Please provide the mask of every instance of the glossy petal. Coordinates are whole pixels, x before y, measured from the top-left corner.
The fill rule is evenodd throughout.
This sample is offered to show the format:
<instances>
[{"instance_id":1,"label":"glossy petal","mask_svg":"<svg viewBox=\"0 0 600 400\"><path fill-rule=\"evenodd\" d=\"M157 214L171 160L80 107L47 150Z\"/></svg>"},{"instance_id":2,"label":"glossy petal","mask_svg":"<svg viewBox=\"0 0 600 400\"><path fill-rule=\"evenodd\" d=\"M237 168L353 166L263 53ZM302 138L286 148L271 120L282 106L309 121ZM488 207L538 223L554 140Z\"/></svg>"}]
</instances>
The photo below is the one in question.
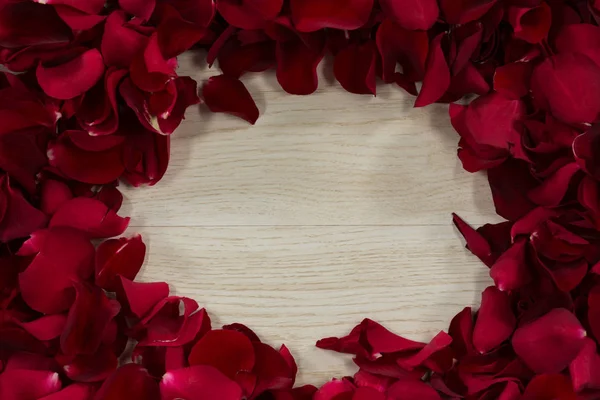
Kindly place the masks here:
<instances>
[{"instance_id":1,"label":"glossy petal","mask_svg":"<svg viewBox=\"0 0 600 400\"><path fill-rule=\"evenodd\" d=\"M204 365L197 365L191 367L167 372L162 378L160 385L160 391L163 400L173 400L181 398L192 398L195 400L212 400L216 399L225 400L240 400L242 396L241 388L234 382L213 367Z\"/></svg>"},{"instance_id":2,"label":"glossy petal","mask_svg":"<svg viewBox=\"0 0 600 400\"><path fill-rule=\"evenodd\" d=\"M500 291L495 287L488 287L483 291L481 306L478 312L473 334L473 343L476 349L481 353L488 353L508 339L515 329L517 321L515 316L511 308L511 303L508 294Z\"/></svg>"},{"instance_id":3,"label":"glossy petal","mask_svg":"<svg viewBox=\"0 0 600 400\"><path fill-rule=\"evenodd\" d=\"M120 282L119 275L129 280L133 280L141 268L145 257L146 247L140 235L135 235L130 238L126 238L112 239L104 242L96 249L95 268L95 281L97 285L108 291L116 291Z\"/></svg>"},{"instance_id":4,"label":"glossy petal","mask_svg":"<svg viewBox=\"0 0 600 400\"><path fill-rule=\"evenodd\" d=\"M298 30L302 32L311 32L319 30L323 28L331 28L345 30L351 30L359 28L365 24L368 20L373 6L373 0L291 0L290 5L293 23Z\"/></svg>"}]
</instances>

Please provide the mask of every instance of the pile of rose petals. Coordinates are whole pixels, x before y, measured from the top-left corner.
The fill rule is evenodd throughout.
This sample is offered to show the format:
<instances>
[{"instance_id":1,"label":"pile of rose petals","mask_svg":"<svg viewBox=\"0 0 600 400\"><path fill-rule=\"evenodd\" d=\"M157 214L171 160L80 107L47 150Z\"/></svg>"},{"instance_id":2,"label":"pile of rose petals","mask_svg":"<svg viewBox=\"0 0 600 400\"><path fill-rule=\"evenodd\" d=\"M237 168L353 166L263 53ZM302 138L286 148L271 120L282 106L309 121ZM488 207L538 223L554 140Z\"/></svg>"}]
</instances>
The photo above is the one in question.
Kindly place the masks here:
<instances>
[{"instance_id":1,"label":"pile of rose petals","mask_svg":"<svg viewBox=\"0 0 600 400\"><path fill-rule=\"evenodd\" d=\"M600 53L600 0L0 0L0 63L7 72L0 72L0 398L4 400L165 399L210 400L271 400L600 399ZM415 107L479 96L449 107L451 122L460 136L458 155L467 172L486 170L496 210L507 221L474 229L456 215L453 222L466 239L468 249L488 267L495 284L483 292L478 311L467 307L453 318L447 333L441 332L428 343L408 341L367 318L345 337L319 340L320 348L351 354L359 370L354 376L294 388L297 366L289 349L264 345L253 331L240 323L213 329L208 313L190 298L171 296L166 282L135 282L147 249L140 236L114 238L125 232L130 219L117 215L123 199L117 187L119 181L136 186L158 183L169 164L169 141L189 106L201 103L194 80L177 75L177 56L193 47L203 49L209 66L217 62L223 74L209 79L202 88L203 103L213 112L227 112L255 124L260 112L240 78L246 73L273 70L284 91L301 96L318 89L317 67L324 57L332 57L334 76L351 93L375 95L379 83L395 84L416 97Z\"/></svg>"}]
</instances>

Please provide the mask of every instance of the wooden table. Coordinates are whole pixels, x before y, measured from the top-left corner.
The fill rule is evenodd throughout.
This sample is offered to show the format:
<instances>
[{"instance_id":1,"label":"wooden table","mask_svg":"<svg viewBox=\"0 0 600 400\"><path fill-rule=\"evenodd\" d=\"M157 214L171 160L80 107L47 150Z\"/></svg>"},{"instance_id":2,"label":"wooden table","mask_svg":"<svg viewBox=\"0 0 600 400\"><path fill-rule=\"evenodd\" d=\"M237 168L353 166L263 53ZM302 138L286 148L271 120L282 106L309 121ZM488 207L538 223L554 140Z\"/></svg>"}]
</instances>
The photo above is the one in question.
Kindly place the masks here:
<instances>
[{"instance_id":1,"label":"wooden table","mask_svg":"<svg viewBox=\"0 0 600 400\"><path fill-rule=\"evenodd\" d=\"M447 326L451 318L466 305L478 306L481 291L491 282L487 268L463 248L464 243L451 224L451 212L456 212L474 225L497 221L485 175L464 173L456 156L458 137L450 125L444 104L413 110L414 99L396 87L379 85L377 98L347 94L328 73L322 73L319 92L307 97L288 96L279 86L273 74L254 74L243 79L262 113L255 127L226 114L212 114L202 107L193 107L173 138L170 170L156 187L140 189L125 188L124 215L132 215L131 232L141 232L150 250L140 279L167 281L177 295L192 297L210 312L215 327L234 322L246 323L268 343L277 346L284 342L295 356L301 370L297 383L321 384L333 376L341 377L356 371L349 357L316 349L313 343L322 337L343 335L367 316L412 339L427 340ZM180 58L180 72L201 82L220 71L203 68L198 53L189 53Z\"/></svg>"}]
</instances>

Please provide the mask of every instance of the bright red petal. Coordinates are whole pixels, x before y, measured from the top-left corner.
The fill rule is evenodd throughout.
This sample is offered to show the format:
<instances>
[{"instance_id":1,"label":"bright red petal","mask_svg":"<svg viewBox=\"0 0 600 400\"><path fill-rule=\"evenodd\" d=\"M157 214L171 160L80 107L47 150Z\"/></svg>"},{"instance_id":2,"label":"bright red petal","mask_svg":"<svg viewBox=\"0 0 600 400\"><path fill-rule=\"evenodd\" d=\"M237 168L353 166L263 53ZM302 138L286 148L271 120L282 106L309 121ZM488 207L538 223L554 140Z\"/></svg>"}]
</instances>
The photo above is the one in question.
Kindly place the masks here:
<instances>
[{"instance_id":1,"label":"bright red petal","mask_svg":"<svg viewBox=\"0 0 600 400\"><path fill-rule=\"evenodd\" d=\"M96 249L95 268L95 280L96 284L106 290L115 292L120 282L119 275L129 280L134 280L142 265L145 257L146 247L139 234L129 238L112 239L104 242Z\"/></svg>"},{"instance_id":2,"label":"bright red petal","mask_svg":"<svg viewBox=\"0 0 600 400\"><path fill-rule=\"evenodd\" d=\"M201 365L197 365L187 368L169 371L163 377L160 383L160 391L163 400L173 400L183 398L198 400L240 400L242 396L241 388L233 381L211 366Z\"/></svg>"}]
</instances>

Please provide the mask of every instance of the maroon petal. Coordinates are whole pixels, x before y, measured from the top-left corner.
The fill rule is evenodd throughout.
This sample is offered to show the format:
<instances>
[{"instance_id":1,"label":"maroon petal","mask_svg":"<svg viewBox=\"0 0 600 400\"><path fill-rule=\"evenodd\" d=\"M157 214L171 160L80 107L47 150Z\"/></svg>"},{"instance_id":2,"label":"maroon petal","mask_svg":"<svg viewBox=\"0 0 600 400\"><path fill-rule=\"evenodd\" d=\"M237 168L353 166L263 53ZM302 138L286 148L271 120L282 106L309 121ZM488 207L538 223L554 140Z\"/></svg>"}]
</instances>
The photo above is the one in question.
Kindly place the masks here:
<instances>
[{"instance_id":1,"label":"maroon petal","mask_svg":"<svg viewBox=\"0 0 600 400\"><path fill-rule=\"evenodd\" d=\"M96 249L95 268L95 280L96 284L106 290L115 292L120 282L119 275L127 279L133 281L141 268L145 257L146 247L140 235L136 235L129 238L112 239L104 242Z\"/></svg>"},{"instance_id":2,"label":"maroon petal","mask_svg":"<svg viewBox=\"0 0 600 400\"><path fill-rule=\"evenodd\" d=\"M597 65L600 65L600 27L590 24L577 24L568 24L562 27L555 39L554 44L559 53L569 53L571 52L584 54L596 62Z\"/></svg>"},{"instance_id":3,"label":"maroon petal","mask_svg":"<svg viewBox=\"0 0 600 400\"><path fill-rule=\"evenodd\" d=\"M542 108L549 111L556 117L564 122L571 124L595 122L600 116L600 98L596 95L600 89L600 66L596 65L593 61L584 55L577 53L562 53L550 57L545 60L534 69L531 86L532 94L537 105Z\"/></svg>"},{"instance_id":4,"label":"maroon petal","mask_svg":"<svg viewBox=\"0 0 600 400\"><path fill-rule=\"evenodd\" d=\"M196 301L185 297L167 297L159 302L139 324L143 329L143 333L139 339L139 346L180 346L188 343L195 339L201 328L204 320L207 316L203 308L201 311Z\"/></svg>"},{"instance_id":5,"label":"maroon petal","mask_svg":"<svg viewBox=\"0 0 600 400\"><path fill-rule=\"evenodd\" d=\"M160 391L163 400L173 400L181 398L185 398L197 400L238 400L242 398L242 392L240 387L233 381L224 375L215 368L207 365L197 365L192 367L169 371L162 378L160 385Z\"/></svg>"},{"instance_id":6,"label":"maroon petal","mask_svg":"<svg viewBox=\"0 0 600 400\"><path fill-rule=\"evenodd\" d=\"M430 386L419 380L400 380L392 385L387 392L388 400L411 400L415 399L426 400L441 400L441 398L437 391Z\"/></svg>"},{"instance_id":7,"label":"maroon petal","mask_svg":"<svg viewBox=\"0 0 600 400\"><path fill-rule=\"evenodd\" d=\"M447 333L452 337L452 342L451 346L457 357L455 358L460 358L473 352L474 348L472 340L473 330L473 317L471 307L466 307L452 319Z\"/></svg>"},{"instance_id":8,"label":"maroon petal","mask_svg":"<svg viewBox=\"0 0 600 400\"><path fill-rule=\"evenodd\" d=\"M74 285L76 293L75 300L69 311L65 327L60 339L61 349L63 353L68 355L81 354L94 354L98 349L102 341L104 332L111 320L118 314L120 307L118 303L113 300L109 300L104 291L97 287L84 283L75 282Z\"/></svg>"},{"instance_id":9,"label":"maroon petal","mask_svg":"<svg viewBox=\"0 0 600 400\"><path fill-rule=\"evenodd\" d=\"M422 107L436 102L445 94L449 87L451 81L450 76L450 72L441 44L445 34L441 33L433 39L430 45L426 66L426 71L421 90L415 102L415 107Z\"/></svg>"},{"instance_id":10,"label":"maroon petal","mask_svg":"<svg viewBox=\"0 0 600 400\"><path fill-rule=\"evenodd\" d=\"M270 0L256 1L244 0L240 1L232 0L219 0L217 3L217 9L226 21L233 26L244 29L259 29L264 28L267 21L274 20L282 9L283 4L283 0Z\"/></svg>"},{"instance_id":11,"label":"maroon petal","mask_svg":"<svg viewBox=\"0 0 600 400\"><path fill-rule=\"evenodd\" d=\"M566 376L559 374L543 374L535 377L531 380L521 398L521 400L575 400L578 398L574 391L571 383Z\"/></svg>"},{"instance_id":12,"label":"maroon petal","mask_svg":"<svg viewBox=\"0 0 600 400\"><path fill-rule=\"evenodd\" d=\"M80 232L64 228L53 228L35 232L28 241L23 244L18 254L24 256L35 256L25 271L19 274L19 284L23 298L30 307L38 311L49 314L58 313L67 309L75 298L72 282L86 279L91 276L93 269L94 248L87 237Z\"/></svg>"},{"instance_id":13,"label":"maroon petal","mask_svg":"<svg viewBox=\"0 0 600 400\"><path fill-rule=\"evenodd\" d=\"M119 0L119 6L128 13L133 15L145 21L149 20L154 10L156 0Z\"/></svg>"},{"instance_id":14,"label":"maroon petal","mask_svg":"<svg viewBox=\"0 0 600 400\"><path fill-rule=\"evenodd\" d=\"M584 171L597 180L600 180L600 163L598 162L600 154L598 152L600 149L600 127L596 125L590 128L585 132L575 138L572 145L573 153L578 164Z\"/></svg>"},{"instance_id":15,"label":"maroon petal","mask_svg":"<svg viewBox=\"0 0 600 400\"><path fill-rule=\"evenodd\" d=\"M411 370L422 366L436 372L440 373L448 371L453 366L453 355L450 346L452 342L452 337L444 332L439 332L433 339L414 355L406 358L400 358L397 362L399 366L408 370Z\"/></svg>"},{"instance_id":16,"label":"maroon petal","mask_svg":"<svg viewBox=\"0 0 600 400\"><path fill-rule=\"evenodd\" d=\"M91 385L74 383L76 384L71 384L59 391L41 398L40 400L88 400L92 398L94 393L94 387Z\"/></svg>"},{"instance_id":17,"label":"maroon petal","mask_svg":"<svg viewBox=\"0 0 600 400\"><path fill-rule=\"evenodd\" d=\"M19 369L10 369L3 371L0 375L0 398L9 400L39 399L60 390L62 385L58 373L51 371L43 371Z\"/></svg>"},{"instance_id":18,"label":"maroon petal","mask_svg":"<svg viewBox=\"0 0 600 400\"><path fill-rule=\"evenodd\" d=\"M518 328L513 335L512 344L515 351L528 367L537 373L556 373L561 371L572 362L584 346L586 333L576 317L566 309L558 308L533 321Z\"/></svg>"},{"instance_id":19,"label":"maroon petal","mask_svg":"<svg viewBox=\"0 0 600 400\"><path fill-rule=\"evenodd\" d=\"M291 389L295 378L294 373L282 355L277 351L271 347L263 343L257 342L252 343L254 348L256 359L255 367L253 371L257 378L255 388L253 394L255 396L269 390Z\"/></svg>"},{"instance_id":20,"label":"maroon petal","mask_svg":"<svg viewBox=\"0 0 600 400\"><path fill-rule=\"evenodd\" d=\"M476 349L481 353L488 353L508 339L515 329L517 322L516 318L511 308L511 304L510 299L507 293L499 291L496 287L488 287L483 291L481 306L478 312L473 334L473 343Z\"/></svg>"},{"instance_id":21,"label":"maroon petal","mask_svg":"<svg viewBox=\"0 0 600 400\"><path fill-rule=\"evenodd\" d=\"M194 346L189 356L189 361L190 365L209 365L214 367L231 379L235 380L238 373L243 372L250 372L254 366L255 362L255 355L253 346L249 339L243 334L239 332L230 330L215 330L206 333Z\"/></svg>"},{"instance_id":22,"label":"maroon petal","mask_svg":"<svg viewBox=\"0 0 600 400\"><path fill-rule=\"evenodd\" d=\"M380 4L384 12L390 16L394 21L404 28L410 30L427 30L433 26L437 19L439 14L439 8L436 0L381 0Z\"/></svg>"},{"instance_id":23,"label":"maroon petal","mask_svg":"<svg viewBox=\"0 0 600 400\"><path fill-rule=\"evenodd\" d=\"M525 96L529 93L529 87L531 76L533 71L533 67L531 63L521 62L515 62L496 68L494 75L494 90L509 99L518 99Z\"/></svg>"},{"instance_id":24,"label":"maroon petal","mask_svg":"<svg viewBox=\"0 0 600 400\"><path fill-rule=\"evenodd\" d=\"M569 370L573 386L576 392L580 392L585 389L600 389L600 375L598 375L598 371L600 371L600 357L597 352L597 346L593 339L586 338L584 346L576 358L571 363L569 366Z\"/></svg>"},{"instance_id":25,"label":"maroon petal","mask_svg":"<svg viewBox=\"0 0 600 400\"><path fill-rule=\"evenodd\" d=\"M47 222L47 217L39 210L34 207L25 199L20 191L11 187L9 179L6 175L1 175L0 180L0 241L5 242L19 238L27 237L35 231L46 226Z\"/></svg>"},{"instance_id":26,"label":"maroon petal","mask_svg":"<svg viewBox=\"0 0 600 400\"><path fill-rule=\"evenodd\" d=\"M63 64L52 67L46 67L40 64L37 69L36 74L38 82L45 93L52 97L63 100L71 99L84 93L95 85L101 78L104 72L104 64L102 56L98 50L92 49L82 54L76 58Z\"/></svg>"},{"instance_id":27,"label":"maroon petal","mask_svg":"<svg viewBox=\"0 0 600 400\"><path fill-rule=\"evenodd\" d=\"M95 354L89 355L80 355L70 356L60 354L56 356L57 361L61 364L67 377L73 381L86 383L101 382L110 376L117 368L118 364L118 360L110 347L102 344L98 349Z\"/></svg>"},{"instance_id":28,"label":"maroon petal","mask_svg":"<svg viewBox=\"0 0 600 400\"><path fill-rule=\"evenodd\" d=\"M290 5L293 23L298 31L305 32L311 32L319 30L323 28L332 28L344 30L353 30L361 27L366 24L370 16L373 5L373 0L291 0Z\"/></svg>"},{"instance_id":29,"label":"maroon petal","mask_svg":"<svg viewBox=\"0 0 600 400\"><path fill-rule=\"evenodd\" d=\"M68 6L86 13L89 14L99 14L103 10L105 5L104 0L90 0L86 1L74 0L48 0L40 1L38 0L39 3L52 5L55 6Z\"/></svg>"},{"instance_id":30,"label":"maroon petal","mask_svg":"<svg viewBox=\"0 0 600 400\"><path fill-rule=\"evenodd\" d=\"M241 118L253 124L255 123L259 115L259 111L249 92L240 80L223 75L212 77L203 85L203 96L206 104L212 112L223 112L231 114Z\"/></svg>"},{"instance_id":31,"label":"maroon petal","mask_svg":"<svg viewBox=\"0 0 600 400\"><path fill-rule=\"evenodd\" d=\"M497 0L466 1L446 0L440 0L440 7L444 16L446 21L450 24L465 24L480 18L494 6Z\"/></svg>"},{"instance_id":32,"label":"maroon petal","mask_svg":"<svg viewBox=\"0 0 600 400\"><path fill-rule=\"evenodd\" d=\"M528 195L531 190L538 185L538 180L533 177L531 173L531 166L526 162L515 159L509 159L500 165L489 169L488 172L488 180L497 214L510 221L516 221L537 207L529 198Z\"/></svg>"},{"instance_id":33,"label":"maroon petal","mask_svg":"<svg viewBox=\"0 0 600 400\"><path fill-rule=\"evenodd\" d=\"M555 206L559 205L564 197L575 174L580 171L580 169L577 163L570 163L561 168L549 178L542 182L542 184L530 191L529 196L532 201L539 205L548 206Z\"/></svg>"},{"instance_id":34,"label":"maroon petal","mask_svg":"<svg viewBox=\"0 0 600 400\"><path fill-rule=\"evenodd\" d=\"M587 315L589 324L593 335L596 339L600 338L600 288L596 287L590 291L588 298L588 313Z\"/></svg>"},{"instance_id":35,"label":"maroon petal","mask_svg":"<svg viewBox=\"0 0 600 400\"><path fill-rule=\"evenodd\" d=\"M469 225L457 215L453 213L453 222L461 234L465 239L467 243L467 248L475 255L487 265L492 255L492 250L487 240L477 231Z\"/></svg>"},{"instance_id":36,"label":"maroon petal","mask_svg":"<svg viewBox=\"0 0 600 400\"><path fill-rule=\"evenodd\" d=\"M20 324L26 331L39 340L44 341L52 340L59 337L63 331L67 320L66 315L60 314L55 314L42 317L30 322Z\"/></svg>"},{"instance_id":37,"label":"maroon petal","mask_svg":"<svg viewBox=\"0 0 600 400\"><path fill-rule=\"evenodd\" d=\"M502 291L510 291L521 288L531 282L532 276L527 264L526 255L526 239L520 239L515 242L508 250L501 255L491 268L490 275L498 289Z\"/></svg>"},{"instance_id":38,"label":"maroon petal","mask_svg":"<svg viewBox=\"0 0 600 400\"><path fill-rule=\"evenodd\" d=\"M123 175L126 180L134 186L140 186L144 184L153 185L162 179L167 169L170 156L170 137L165 135L159 135L145 129L136 123L136 127L128 130L124 151L123 159L126 170Z\"/></svg>"},{"instance_id":39,"label":"maroon petal","mask_svg":"<svg viewBox=\"0 0 600 400\"><path fill-rule=\"evenodd\" d=\"M369 94L376 95L376 50L373 42L368 42L362 45L353 44L342 50L336 55L334 65L334 73L336 78L340 83L348 92L358 94Z\"/></svg>"},{"instance_id":40,"label":"maroon petal","mask_svg":"<svg viewBox=\"0 0 600 400\"><path fill-rule=\"evenodd\" d=\"M134 282L124 277L120 276L122 290L118 290L119 299L124 306L130 310L133 314L139 318L143 318L149 312L161 301L167 298L169 294L169 286L163 282L154 282L150 283L140 282Z\"/></svg>"},{"instance_id":41,"label":"maroon petal","mask_svg":"<svg viewBox=\"0 0 600 400\"><path fill-rule=\"evenodd\" d=\"M318 87L317 67L324 55L324 51L316 51L308 46L299 39L282 42L278 42L276 47L277 69L277 79L281 86L287 93L299 95L307 95L313 93Z\"/></svg>"},{"instance_id":42,"label":"maroon petal","mask_svg":"<svg viewBox=\"0 0 600 400\"><path fill-rule=\"evenodd\" d=\"M59 181L48 179L41 184L41 210L48 215L51 215L66 202L70 200L73 196L71 191L65 183Z\"/></svg>"},{"instance_id":43,"label":"maroon petal","mask_svg":"<svg viewBox=\"0 0 600 400\"><path fill-rule=\"evenodd\" d=\"M137 364L125 364L115 371L111 376L106 379L94 398L96 400L129 400L137 398L147 400L161 400L158 382L151 378L146 370Z\"/></svg>"},{"instance_id":44,"label":"maroon petal","mask_svg":"<svg viewBox=\"0 0 600 400\"><path fill-rule=\"evenodd\" d=\"M91 15L87 13L68 6L58 5L55 9L60 18L74 31L78 31L89 30L102 23L107 17L100 15Z\"/></svg>"},{"instance_id":45,"label":"maroon petal","mask_svg":"<svg viewBox=\"0 0 600 400\"><path fill-rule=\"evenodd\" d=\"M537 7L509 7L507 14L508 20L513 27L514 37L530 43L538 43L547 37L552 21L551 9L545 2L541 2Z\"/></svg>"},{"instance_id":46,"label":"maroon petal","mask_svg":"<svg viewBox=\"0 0 600 400\"><path fill-rule=\"evenodd\" d=\"M176 97L175 101L169 111L159 114L157 119L159 128L158 133L165 135L170 135L178 128L184 118L185 112L188 107L200 103L198 95L197 85L196 81L189 77L179 77L170 82L174 82ZM153 105L151 101L149 105Z\"/></svg>"},{"instance_id":47,"label":"maroon petal","mask_svg":"<svg viewBox=\"0 0 600 400\"><path fill-rule=\"evenodd\" d=\"M377 31L376 42L378 50L381 56L382 64L382 77L384 81L388 83L393 82L396 78L396 67L399 62L402 66L404 73L400 76L405 76L407 80L419 81L423 79L425 72L426 62L429 49L429 40L426 32L422 31L415 31L407 30L392 22L392 19L385 19L380 25Z\"/></svg>"},{"instance_id":48,"label":"maroon petal","mask_svg":"<svg viewBox=\"0 0 600 400\"><path fill-rule=\"evenodd\" d=\"M117 10L109 15L107 19L101 43L101 50L106 66L115 66L121 68L128 68L132 62L134 57L144 49L147 43L148 38L134 29L128 27L126 22L127 20L124 12ZM152 1L143 1L144 4L150 4Z\"/></svg>"},{"instance_id":49,"label":"maroon petal","mask_svg":"<svg viewBox=\"0 0 600 400\"><path fill-rule=\"evenodd\" d=\"M56 211L51 220L49 226L52 227L70 227L84 232L93 238L104 238L117 236L123 233L129 224L130 217L124 218L120 217L112 210L108 208L105 204L98 200L82 197L77 197L65 203Z\"/></svg>"}]
</instances>

